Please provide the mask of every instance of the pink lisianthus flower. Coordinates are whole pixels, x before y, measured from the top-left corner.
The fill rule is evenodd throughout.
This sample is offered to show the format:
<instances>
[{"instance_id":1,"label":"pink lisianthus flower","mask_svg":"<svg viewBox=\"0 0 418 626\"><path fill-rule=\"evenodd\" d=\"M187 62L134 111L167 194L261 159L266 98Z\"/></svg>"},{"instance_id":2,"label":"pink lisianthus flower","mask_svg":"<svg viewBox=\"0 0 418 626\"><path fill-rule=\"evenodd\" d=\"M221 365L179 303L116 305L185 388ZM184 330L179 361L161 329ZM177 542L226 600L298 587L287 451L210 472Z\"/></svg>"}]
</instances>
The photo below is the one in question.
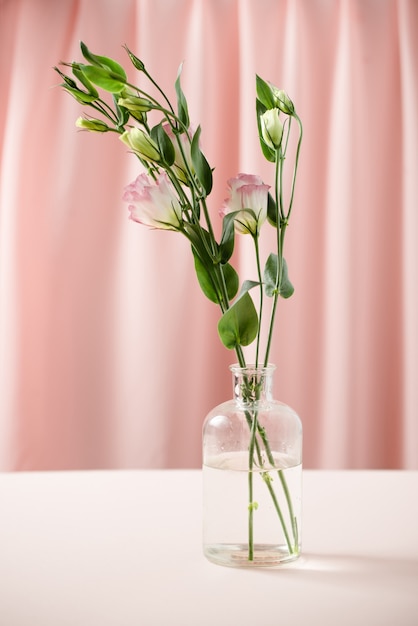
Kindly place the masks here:
<instances>
[{"instance_id":1,"label":"pink lisianthus flower","mask_svg":"<svg viewBox=\"0 0 418 626\"><path fill-rule=\"evenodd\" d=\"M142 173L130 184L125 189L123 200L129 203L128 208L130 212L130 219L139 223L156 229L173 230L179 230L182 223L182 210L174 188L165 171L159 174L157 181L150 179L146 174Z\"/></svg>"},{"instance_id":2,"label":"pink lisianthus flower","mask_svg":"<svg viewBox=\"0 0 418 626\"><path fill-rule=\"evenodd\" d=\"M251 234L255 236L259 229L266 219L267 215L268 194L270 186L263 183L262 179L258 175L238 174L238 176L228 180L229 195L220 211L221 218L232 212L238 212L235 218L235 227L237 232L244 234Z\"/></svg>"}]
</instances>

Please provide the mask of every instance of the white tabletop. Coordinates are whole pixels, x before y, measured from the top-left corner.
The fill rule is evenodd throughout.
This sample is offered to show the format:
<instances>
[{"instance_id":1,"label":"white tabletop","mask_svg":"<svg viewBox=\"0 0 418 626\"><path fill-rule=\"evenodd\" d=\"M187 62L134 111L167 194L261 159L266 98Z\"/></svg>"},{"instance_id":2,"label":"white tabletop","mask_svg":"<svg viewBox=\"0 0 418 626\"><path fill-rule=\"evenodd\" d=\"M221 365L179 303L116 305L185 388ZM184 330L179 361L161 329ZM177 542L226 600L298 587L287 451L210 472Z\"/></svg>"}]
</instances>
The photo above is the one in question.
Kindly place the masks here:
<instances>
[{"instance_id":1,"label":"white tabletop","mask_svg":"<svg viewBox=\"0 0 418 626\"><path fill-rule=\"evenodd\" d=\"M201 472L196 470L122 471L0 474L0 625L5 626L301 626L418 626L418 472L394 471L304 471L303 555L297 562L274 569L232 569L210 564L201 554Z\"/></svg>"}]
</instances>

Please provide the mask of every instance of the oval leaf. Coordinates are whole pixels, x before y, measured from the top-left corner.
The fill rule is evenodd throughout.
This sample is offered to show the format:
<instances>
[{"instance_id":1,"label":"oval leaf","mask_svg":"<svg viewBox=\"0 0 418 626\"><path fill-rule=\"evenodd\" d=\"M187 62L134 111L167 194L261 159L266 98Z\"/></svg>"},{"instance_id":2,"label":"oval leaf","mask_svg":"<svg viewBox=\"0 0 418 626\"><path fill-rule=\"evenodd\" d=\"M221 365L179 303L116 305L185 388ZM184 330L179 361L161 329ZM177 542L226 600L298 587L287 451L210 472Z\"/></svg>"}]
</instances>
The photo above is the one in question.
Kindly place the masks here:
<instances>
[{"instance_id":1,"label":"oval leaf","mask_svg":"<svg viewBox=\"0 0 418 626\"><path fill-rule=\"evenodd\" d=\"M271 253L268 258L265 265L263 278L264 280L264 288L266 296L271 297L278 291L276 285L277 281L278 263L278 259L277 254Z\"/></svg>"},{"instance_id":2,"label":"oval leaf","mask_svg":"<svg viewBox=\"0 0 418 626\"><path fill-rule=\"evenodd\" d=\"M239 346L246 346L252 343L257 336L258 328L258 316L253 302L248 292L241 296L223 315L219 321L218 326L218 332L222 342L227 349L234 349Z\"/></svg>"},{"instance_id":3,"label":"oval leaf","mask_svg":"<svg viewBox=\"0 0 418 626\"><path fill-rule=\"evenodd\" d=\"M213 180L212 171L206 159L200 149L199 144L199 139L201 130L200 125L194 135L191 144L191 156L193 165L197 176L201 184L207 195L209 195L212 189Z\"/></svg>"},{"instance_id":4,"label":"oval leaf","mask_svg":"<svg viewBox=\"0 0 418 626\"><path fill-rule=\"evenodd\" d=\"M232 300L236 295L238 291L239 285L239 278L237 273L233 267L228 263L222 267L228 296L229 300Z\"/></svg>"},{"instance_id":5,"label":"oval leaf","mask_svg":"<svg viewBox=\"0 0 418 626\"><path fill-rule=\"evenodd\" d=\"M272 193L268 193L267 216L268 221L273 227L277 227L278 221L278 215L277 206L275 201L271 194Z\"/></svg>"},{"instance_id":6,"label":"oval leaf","mask_svg":"<svg viewBox=\"0 0 418 626\"><path fill-rule=\"evenodd\" d=\"M83 42L81 42L80 47L83 55L85 59L95 66L109 69L112 73L118 76L125 83L127 78L124 68L118 63L112 59L108 57L93 54Z\"/></svg>"},{"instance_id":7,"label":"oval leaf","mask_svg":"<svg viewBox=\"0 0 418 626\"><path fill-rule=\"evenodd\" d=\"M188 128L190 124L189 118L187 101L181 87L180 80L181 73L182 69L182 63L179 68L177 78L175 83L175 87L177 98L177 102L178 116L185 128Z\"/></svg>"},{"instance_id":8,"label":"oval leaf","mask_svg":"<svg viewBox=\"0 0 418 626\"><path fill-rule=\"evenodd\" d=\"M220 262L220 255L217 250L217 246L216 241L213 241L209 232L199 225L189 223L185 223L184 226L187 236L198 256L209 264ZM211 250L212 246L216 247L213 255L209 254L209 250Z\"/></svg>"},{"instance_id":9,"label":"oval leaf","mask_svg":"<svg viewBox=\"0 0 418 626\"><path fill-rule=\"evenodd\" d=\"M226 214L223 219L221 240L219 245L221 254L221 262L226 263L231 257L233 253L234 248L235 236L235 217L239 211L237 211L230 213Z\"/></svg>"},{"instance_id":10,"label":"oval leaf","mask_svg":"<svg viewBox=\"0 0 418 626\"><path fill-rule=\"evenodd\" d=\"M241 288L239 297L243 296L245 293L254 288L259 286L261 284L257 281L247 280L245 280Z\"/></svg>"},{"instance_id":11,"label":"oval leaf","mask_svg":"<svg viewBox=\"0 0 418 626\"><path fill-rule=\"evenodd\" d=\"M90 65L80 65L80 68L87 80L107 91L111 93L118 93L125 88L125 82L122 77L112 73L109 69L102 67L98 67Z\"/></svg>"},{"instance_id":12,"label":"oval leaf","mask_svg":"<svg viewBox=\"0 0 418 626\"><path fill-rule=\"evenodd\" d=\"M195 269L199 284L203 292L208 299L216 304L220 303L216 287L216 277L215 272L221 270L220 266L208 265L211 269L210 271L204 264L194 249L192 247ZM226 264L222 269L228 297L229 301L233 299L237 293L239 285L239 278L237 273L233 267L229 264Z\"/></svg>"},{"instance_id":13,"label":"oval leaf","mask_svg":"<svg viewBox=\"0 0 418 626\"><path fill-rule=\"evenodd\" d=\"M286 260L283 258L282 274L280 284L279 292L280 296L286 299L292 296L294 292L294 288L288 277L288 270Z\"/></svg>"},{"instance_id":14,"label":"oval leaf","mask_svg":"<svg viewBox=\"0 0 418 626\"><path fill-rule=\"evenodd\" d=\"M117 127L120 129L124 129L125 124L128 122L130 116L130 112L124 107L119 106L118 101L119 97L114 95L113 93L113 98L114 106L118 116L118 122Z\"/></svg>"},{"instance_id":15,"label":"oval leaf","mask_svg":"<svg viewBox=\"0 0 418 626\"><path fill-rule=\"evenodd\" d=\"M271 253L267 259L264 271L264 287L266 296L271 297L278 292L280 296L286 299L290 297L294 292L294 288L288 277L288 270L286 261L283 257L282 262L281 277L279 283L279 287L276 287L277 283L278 267L278 255Z\"/></svg>"},{"instance_id":16,"label":"oval leaf","mask_svg":"<svg viewBox=\"0 0 418 626\"><path fill-rule=\"evenodd\" d=\"M167 166L171 166L175 160L175 152L174 147L171 140L163 128L161 121L159 124L152 128L150 134L152 139L154 140L158 147L158 150L161 155L164 162Z\"/></svg>"},{"instance_id":17,"label":"oval leaf","mask_svg":"<svg viewBox=\"0 0 418 626\"><path fill-rule=\"evenodd\" d=\"M257 97L260 101L265 107L267 109L273 109L275 106L275 100L270 85L258 75L256 75L256 91Z\"/></svg>"},{"instance_id":18,"label":"oval leaf","mask_svg":"<svg viewBox=\"0 0 418 626\"><path fill-rule=\"evenodd\" d=\"M85 76L77 64L73 63L72 66L72 71L74 75L84 86L87 90L88 94L97 98L99 94L93 85Z\"/></svg>"},{"instance_id":19,"label":"oval leaf","mask_svg":"<svg viewBox=\"0 0 418 626\"><path fill-rule=\"evenodd\" d=\"M207 268L203 263L192 247L195 269L199 284L205 296L211 301L219 305L219 298L215 287L215 283L213 279L213 276Z\"/></svg>"}]
</instances>

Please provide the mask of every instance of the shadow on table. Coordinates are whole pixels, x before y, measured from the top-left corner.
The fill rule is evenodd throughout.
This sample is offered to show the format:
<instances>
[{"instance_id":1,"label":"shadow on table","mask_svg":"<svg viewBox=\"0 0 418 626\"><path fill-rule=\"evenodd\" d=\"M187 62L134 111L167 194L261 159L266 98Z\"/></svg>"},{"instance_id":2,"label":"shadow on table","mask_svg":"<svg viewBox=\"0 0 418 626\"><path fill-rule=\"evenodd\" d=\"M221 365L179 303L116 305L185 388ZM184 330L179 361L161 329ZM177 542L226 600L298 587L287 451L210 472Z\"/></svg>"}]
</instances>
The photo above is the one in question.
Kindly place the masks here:
<instances>
[{"instance_id":1,"label":"shadow on table","mask_svg":"<svg viewBox=\"0 0 418 626\"><path fill-rule=\"evenodd\" d=\"M370 586L374 582L380 586L385 583L394 583L398 585L412 586L418 590L418 559L400 559L365 555L323 554L303 553L297 561L279 568L263 571L270 575L278 575L285 570L286 576L303 578L305 572L311 581L314 574L317 581L323 580L328 583L333 581L337 584L341 582L355 582L360 583L364 580Z\"/></svg>"}]
</instances>

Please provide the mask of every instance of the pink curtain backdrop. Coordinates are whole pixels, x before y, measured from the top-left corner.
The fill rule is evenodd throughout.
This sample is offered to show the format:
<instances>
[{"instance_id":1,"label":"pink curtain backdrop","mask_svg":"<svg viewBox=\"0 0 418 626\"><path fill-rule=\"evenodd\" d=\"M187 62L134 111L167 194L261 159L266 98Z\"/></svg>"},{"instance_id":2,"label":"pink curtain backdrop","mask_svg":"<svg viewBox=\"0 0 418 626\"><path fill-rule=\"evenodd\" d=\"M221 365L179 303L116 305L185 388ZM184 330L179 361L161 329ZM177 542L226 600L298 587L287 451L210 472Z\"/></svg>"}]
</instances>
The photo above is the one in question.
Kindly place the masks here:
<instances>
[{"instance_id":1,"label":"pink curtain backdrop","mask_svg":"<svg viewBox=\"0 0 418 626\"><path fill-rule=\"evenodd\" d=\"M94 52L126 62L125 43L142 59L171 95L179 64L184 61L182 83L194 125L202 124L202 146L215 171L215 187L209 203L214 222L226 191L226 180L239 172L256 173L271 183L273 171L259 151L255 114L255 73L288 91L304 123L305 134L293 218L285 246L295 296L280 305L271 361L277 364L275 396L297 409L304 423L304 465L311 468L418 468L418 2L414 0L59 0L0 0L0 166L0 468L4 471L103 468L154 468L199 467L201 460L201 426L208 409L232 395L229 365L234 359L217 337L218 310L199 291L187 242L176 233L151 231L129 221L122 188L138 175L138 163L114 136L78 132L74 124L83 109L59 88L53 68L60 60L80 60L79 41L84 40ZM234 264L251 272L249 241L241 240Z\"/></svg>"}]
</instances>

